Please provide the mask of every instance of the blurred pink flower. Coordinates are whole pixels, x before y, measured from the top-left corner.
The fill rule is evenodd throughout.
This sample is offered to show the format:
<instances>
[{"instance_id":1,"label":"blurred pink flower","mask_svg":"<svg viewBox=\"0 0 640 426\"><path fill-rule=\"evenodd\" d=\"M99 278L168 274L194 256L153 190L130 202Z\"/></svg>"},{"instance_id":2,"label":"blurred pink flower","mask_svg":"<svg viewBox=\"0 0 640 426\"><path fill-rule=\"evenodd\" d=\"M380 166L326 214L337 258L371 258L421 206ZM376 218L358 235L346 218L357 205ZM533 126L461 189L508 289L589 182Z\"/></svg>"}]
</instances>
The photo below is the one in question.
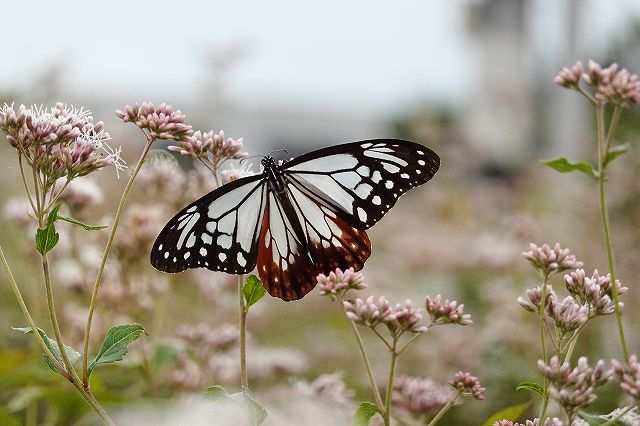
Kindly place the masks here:
<instances>
[{"instance_id":1,"label":"blurred pink flower","mask_svg":"<svg viewBox=\"0 0 640 426\"><path fill-rule=\"evenodd\" d=\"M394 380L394 384L392 398L393 405L403 412L416 419L420 419L426 416L430 416L435 414L443 408L456 394L450 387L439 385L429 378L416 378L405 376L399 376Z\"/></svg>"},{"instance_id":2,"label":"blurred pink flower","mask_svg":"<svg viewBox=\"0 0 640 426\"><path fill-rule=\"evenodd\" d=\"M640 400L640 363L636 355L631 355L627 363L622 363L616 360L612 360L611 363L613 371L620 381L620 389L633 398L636 402Z\"/></svg>"},{"instance_id":3,"label":"blurred pink flower","mask_svg":"<svg viewBox=\"0 0 640 426\"><path fill-rule=\"evenodd\" d=\"M521 254L530 262L532 266L546 276L550 276L569 269L581 268L584 264L577 260L575 256L571 254L569 248L562 248L557 242L553 248L546 243L539 247L534 244L529 244L529 250Z\"/></svg>"},{"instance_id":4,"label":"blurred pink flower","mask_svg":"<svg viewBox=\"0 0 640 426\"><path fill-rule=\"evenodd\" d=\"M468 325L472 324L471 315L464 313L464 304L457 305L457 301L449 301L447 298L443 303L440 293L433 300L428 296L426 296L425 301L426 310L429 314L433 325L442 324L453 323L461 325Z\"/></svg>"},{"instance_id":5,"label":"blurred pink flower","mask_svg":"<svg viewBox=\"0 0 640 426\"><path fill-rule=\"evenodd\" d=\"M454 376L449 382L450 385L463 394L468 394L472 395L474 399L480 400L484 399L483 393L485 392L485 388L482 387L478 378L474 376L467 372L458 371Z\"/></svg>"}]
</instances>

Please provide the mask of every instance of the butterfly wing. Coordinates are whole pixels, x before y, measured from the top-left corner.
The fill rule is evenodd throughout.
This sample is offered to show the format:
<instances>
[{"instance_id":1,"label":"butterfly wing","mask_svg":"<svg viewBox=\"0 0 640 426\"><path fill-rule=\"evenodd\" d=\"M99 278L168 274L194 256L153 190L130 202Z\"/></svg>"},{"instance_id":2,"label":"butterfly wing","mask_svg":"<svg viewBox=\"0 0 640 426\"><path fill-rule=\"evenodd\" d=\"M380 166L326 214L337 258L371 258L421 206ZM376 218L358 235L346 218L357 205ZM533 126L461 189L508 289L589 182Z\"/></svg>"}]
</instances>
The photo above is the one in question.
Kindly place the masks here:
<instances>
[{"instance_id":1,"label":"butterfly wing","mask_svg":"<svg viewBox=\"0 0 640 426\"><path fill-rule=\"evenodd\" d=\"M332 206L337 213L351 225L359 229L368 229L381 219L405 192L430 180L438 170L440 163L438 155L422 145L407 141L392 139L376 139L333 146L308 153L294 159L283 166L286 178L298 187L305 187L321 199L322 204Z\"/></svg>"},{"instance_id":2,"label":"butterfly wing","mask_svg":"<svg viewBox=\"0 0 640 426\"><path fill-rule=\"evenodd\" d=\"M289 183L286 187L287 191L279 195L273 192L269 192L259 238L258 259L258 272L268 292L273 296L287 301L298 300L314 288L317 275L339 267L343 269L353 266L357 270L361 269L371 252L371 246L365 231L356 229L339 217L331 207L324 206L316 196Z\"/></svg>"},{"instance_id":3,"label":"butterfly wing","mask_svg":"<svg viewBox=\"0 0 640 426\"><path fill-rule=\"evenodd\" d=\"M204 267L209 269L235 274L244 274L254 269L257 258L257 240L267 192L266 178L263 173L234 181L220 187L187 206L169 221L156 239L151 252L151 263L156 269L166 272L175 273L190 268Z\"/></svg>"}]
</instances>

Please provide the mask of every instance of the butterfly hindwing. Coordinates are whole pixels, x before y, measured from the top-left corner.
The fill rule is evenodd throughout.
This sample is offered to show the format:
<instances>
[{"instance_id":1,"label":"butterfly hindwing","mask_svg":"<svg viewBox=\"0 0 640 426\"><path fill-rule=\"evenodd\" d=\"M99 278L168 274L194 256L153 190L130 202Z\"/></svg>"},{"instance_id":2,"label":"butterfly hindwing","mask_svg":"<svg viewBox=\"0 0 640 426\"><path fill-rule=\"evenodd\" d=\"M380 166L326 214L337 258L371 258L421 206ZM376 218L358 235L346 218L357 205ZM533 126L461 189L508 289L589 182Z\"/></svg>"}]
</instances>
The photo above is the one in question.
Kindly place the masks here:
<instances>
[{"instance_id":1,"label":"butterfly hindwing","mask_svg":"<svg viewBox=\"0 0 640 426\"><path fill-rule=\"evenodd\" d=\"M317 274L340 268L353 267L357 270L361 269L370 254L370 242L364 231L353 228L328 207L322 206L312 194L304 193L290 184L287 193L280 197L270 192L265 210L259 238L258 259L258 272L268 292L273 296L287 301L300 299L314 288Z\"/></svg>"},{"instance_id":2,"label":"butterfly hindwing","mask_svg":"<svg viewBox=\"0 0 640 426\"><path fill-rule=\"evenodd\" d=\"M333 204L341 210L345 219L360 229L368 229L383 217L396 202L401 195L410 189L426 182L437 172L440 162L439 158L434 152L423 146L412 142L392 139L378 139L333 146L308 153L291 160L283 166L287 180L295 182L300 186L305 186L313 190L327 202Z\"/></svg>"},{"instance_id":3,"label":"butterfly hindwing","mask_svg":"<svg viewBox=\"0 0 640 426\"><path fill-rule=\"evenodd\" d=\"M257 237L266 195L266 183L263 175L255 175L231 182L215 190L187 206L170 220L155 241L151 253L151 264L161 271L175 273L190 268L204 267L213 270L236 274L248 273L255 267L257 256Z\"/></svg>"}]
</instances>

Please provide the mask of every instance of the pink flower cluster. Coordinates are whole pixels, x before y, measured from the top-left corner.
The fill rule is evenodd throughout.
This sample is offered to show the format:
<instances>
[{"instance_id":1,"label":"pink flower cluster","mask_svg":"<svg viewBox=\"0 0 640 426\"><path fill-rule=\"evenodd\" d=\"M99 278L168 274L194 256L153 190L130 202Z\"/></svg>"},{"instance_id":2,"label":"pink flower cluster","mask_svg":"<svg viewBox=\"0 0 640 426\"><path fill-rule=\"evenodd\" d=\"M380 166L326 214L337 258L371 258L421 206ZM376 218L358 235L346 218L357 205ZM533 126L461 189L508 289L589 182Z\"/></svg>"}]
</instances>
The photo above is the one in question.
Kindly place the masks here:
<instances>
[{"instance_id":1,"label":"pink flower cluster","mask_svg":"<svg viewBox=\"0 0 640 426\"><path fill-rule=\"evenodd\" d=\"M215 170L225 161L231 159L241 159L247 157L247 153L241 151L243 144L242 138L236 140L232 138L226 138L222 130L215 135L213 131L207 132L196 131L189 137L179 140L179 146L168 146L169 150L178 152L185 156L196 158L207 158L213 165Z\"/></svg>"},{"instance_id":2,"label":"pink flower cluster","mask_svg":"<svg viewBox=\"0 0 640 426\"><path fill-rule=\"evenodd\" d=\"M473 396L476 400L483 400L484 398L483 394L486 389L482 387L478 378L474 376L467 372L458 371L454 376L449 382L449 384L462 394L469 394Z\"/></svg>"},{"instance_id":3,"label":"pink flower cluster","mask_svg":"<svg viewBox=\"0 0 640 426\"><path fill-rule=\"evenodd\" d=\"M582 63L578 61L571 69L565 67L555 78L554 82L563 87L581 91L580 83L583 82L587 86L591 88L591 96L598 102L605 104L609 103L626 108L632 104L640 103L640 80L637 74L633 74L626 69L619 69L618 65L614 63L608 67L604 68L599 64L593 60L589 60L586 71L583 67Z\"/></svg>"},{"instance_id":4,"label":"pink flower cluster","mask_svg":"<svg viewBox=\"0 0 640 426\"><path fill-rule=\"evenodd\" d=\"M636 355L632 355L627 363L621 363L615 360L611 360L612 369L621 382L620 387L622 391L631 396L636 401L640 401L640 363Z\"/></svg>"},{"instance_id":5,"label":"pink flower cluster","mask_svg":"<svg viewBox=\"0 0 640 426\"><path fill-rule=\"evenodd\" d=\"M438 294L432 301L429 296L426 296L425 301L426 309L431 318L432 324L444 324L453 323L461 325L468 325L472 324L471 315L464 313L464 304L458 305L456 300L450 301L447 299L443 302L440 294Z\"/></svg>"},{"instance_id":6,"label":"pink flower cluster","mask_svg":"<svg viewBox=\"0 0 640 426\"><path fill-rule=\"evenodd\" d=\"M151 140L167 140L186 141L193 133L193 128L189 125L185 124L186 116L179 110L174 111L170 105L163 103L157 106L150 102L143 102L142 104L126 105L123 110L117 110L116 115L126 123L131 122L147 133Z\"/></svg>"},{"instance_id":7,"label":"pink flower cluster","mask_svg":"<svg viewBox=\"0 0 640 426\"><path fill-rule=\"evenodd\" d=\"M328 276L320 273L317 277L317 282L320 289L320 294L326 296L342 298L349 289L360 290L367 288L367 285L364 281L364 277L360 272L355 272L354 268L349 268L343 271L338 267L335 271L331 271Z\"/></svg>"},{"instance_id":8,"label":"pink flower cluster","mask_svg":"<svg viewBox=\"0 0 640 426\"><path fill-rule=\"evenodd\" d=\"M574 269L582 267L583 263L577 260L575 256L571 254L569 248L561 248L560 244L556 243L552 248L547 243L539 247L534 244L529 244L529 250L521 253L532 265L536 269L546 276L550 276L569 269Z\"/></svg>"},{"instance_id":9,"label":"pink flower cluster","mask_svg":"<svg viewBox=\"0 0 640 426\"><path fill-rule=\"evenodd\" d=\"M94 123L90 111L58 102L52 109L36 106L27 107L21 104L17 112L12 105L4 105L0 110L0 129L5 133L10 144L18 150L18 154L32 167L37 168L51 187L58 178L65 177L69 180L85 175L102 168L113 165L119 171L125 168L124 163L120 157L120 148L113 150L107 143L111 136L105 130L102 122Z\"/></svg>"},{"instance_id":10,"label":"pink flower cluster","mask_svg":"<svg viewBox=\"0 0 640 426\"><path fill-rule=\"evenodd\" d=\"M380 323L386 325L393 335L397 337L406 331L414 333L421 333L427 331L427 327L420 324L422 317L420 311L414 308L411 301L407 300L404 305L397 304L393 308L383 295L376 300L372 295L365 300L358 298L354 301L345 301L344 306L347 317L353 322L364 325L371 328L375 328Z\"/></svg>"},{"instance_id":11,"label":"pink flower cluster","mask_svg":"<svg viewBox=\"0 0 640 426\"><path fill-rule=\"evenodd\" d=\"M538 360L538 368L551 383L550 394L554 397L570 416L579 409L588 405L597 399L594 392L595 388L602 386L608 382L614 371L605 368L604 361L599 360L593 368L589 367L587 357L580 357L576 367L572 370L568 362L560 364L559 357L555 356L550 359L549 364L545 364L542 360Z\"/></svg>"}]
</instances>

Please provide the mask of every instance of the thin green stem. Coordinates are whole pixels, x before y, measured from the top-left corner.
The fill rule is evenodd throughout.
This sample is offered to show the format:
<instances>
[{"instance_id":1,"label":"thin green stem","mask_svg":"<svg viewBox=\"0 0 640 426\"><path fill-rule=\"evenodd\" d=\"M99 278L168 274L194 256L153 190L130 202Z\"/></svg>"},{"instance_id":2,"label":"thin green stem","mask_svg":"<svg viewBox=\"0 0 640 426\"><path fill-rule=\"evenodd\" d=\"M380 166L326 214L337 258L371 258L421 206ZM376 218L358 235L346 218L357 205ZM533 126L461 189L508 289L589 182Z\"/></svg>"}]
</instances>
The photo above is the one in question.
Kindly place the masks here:
<instances>
[{"instance_id":1,"label":"thin green stem","mask_svg":"<svg viewBox=\"0 0 640 426\"><path fill-rule=\"evenodd\" d=\"M24 188L28 198L30 204L33 210L34 214L36 214L36 207L33 200L30 189L27 183L22 160L22 155L19 151L18 155L18 159L20 172Z\"/></svg>"},{"instance_id":2,"label":"thin green stem","mask_svg":"<svg viewBox=\"0 0 640 426\"><path fill-rule=\"evenodd\" d=\"M548 362L548 357L546 349L545 332L544 334L545 326L545 317L544 319L546 305L547 287L549 278L548 274L544 274L541 293L541 298L539 306L539 318L540 340L543 361L546 365ZM543 419L548 405L549 397L548 391L549 385L549 381L545 376L543 384L544 392L542 398L542 403L538 418Z\"/></svg>"},{"instance_id":3,"label":"thin green stem","mask_svg":"<svg viewBox=\"0 0 640 426\"><path fill-rule=\"evenodd\" d=\"M428 426L432 426L436 424L438 420L440 420L449 410L455 403L456 399L461 395L461 391L457 391L454 397L451 398L447 403L436 415L427 425Z\"/></svg>"},{"instance_id":4,"label":"thin green stem","mask_svg":"<svg viewBox=\"0 0 640 426\"><path fill-rule=\"evenodd\" d=\"M397 352L398 356L402 354L417 338L421 336L422 333L415 333Z\"/></svg>"},{"instance_id":5,"label":"thin green stem","mask_svg":"<svg viewBox=\"0 0 640 426\"><path fill-rule=\"evenodd\" d=\"M244 296L242 290L244 283L244 275L238 275L238 295L239 317L240 339L240 359L241 381L241 386L247 388L248 388L248 377L246 359L246 320L248 312L248 308L245 304Z\"/></svg>"},{"instance_id":6,"label":"thin green stem","mask_svg":"<svg viewBox=\"0 0 640 426\"><path fill-rule=\"evenodd\" d=\"M393 349L392 345L388 343L388 341L379 333L375 327L372 328L372 330L376 335L385 345L388 349L390 351L394 350Z\"/></svg>"},{"instance_id":7,"label":"thin green stem","mask_svg":"<svg viewBox=\"0 0 640 426\"><path fill-rule=\"evenodd\" d=\"M13 292L17 300L23 315L31 328L35 337L43 352L55 363L58 368L62 371L62 367L58 364L56 359L45 343L41 336L37 331L37 328L34 321L22 296L18 285L8 263L1 246L0 247L0 261L7 276Z\"/></svg>"},{"instance_id":8,"label":"thin green stem","mask_svg":"<svg viewBox=\"0 0 640 426\"><path fill-rule=\"evenodd\" d=\"M606 167L605 162L607 153L606 148L604 110L605 106L599 103L596 107L596 121L598 145L599 149L598 168L598 184L601 218L610 274L611 274L612 290L619 337L625 361L629 359L629 354L623 328L622 315L619 304L619 298L618 289L616 281L616 274L613 251L609 222L605 191L605 183L606 179L605 172ZM610 128L615 126L617 123L611 122ZM614 117L617 121L617 115L614 111Z\"/></svg>"},{"instance_id":9,"label":"thin green stem","mask_svg":"<svg viewBox=\"0 0 640 426\"><path fill-rule=\"evenodd\" d=\"M83 385L67 355L56 315L47 256L43 253L42 260L47 302L51 324L54 332L54 336L62 357L64 368L68 375L67 379L71 382L85 400L94 410L106 425L115 425L103 408L91 393L88 387Z\"/></svg>"},{"instance_id":10,"label":"thin green stem","mask_svg":"<svg viewBox=\"0 0 640 426\"><path fill-rule=\"evenodd\" d=\"M349 320L355 335L356 339L365 367L370 383L371 388L373 393L376 404L381 411L384 411L384 406L371 366L362 338L355 323ZM344 302L342 298L338 296L338 300L341 306L344 306ZM381 412L382 416L384 417L385 412Z\"/></svg>"},{"instance_id":11,"label":"thin green stem","mask_svg":"<svg viewBox=\"0 0 640 426\"><path fill-rule=\"evenodd\" d=\"M104 251L102 259L97 275L92 292L85 332L83 350L82 383L87 389L89 388L88 377L88 361L89 343L92 321L96 305L98 292L101 283L105 265L111 249L121 216L123 212L128 196L135 179L141 168L154 140L147 135L147 142L135 168L130 177L126 185L118 205L114 220Z\"/></svg>"},{"instance_id":12,"label":"thin green stem","mask_svg":"<svg viewBox=\"0 0 640 426\"><path fill-rule=\"evenodd\" d=\"M383 417L385 426L390 426L391 410L391 404L393 389L394 378L395 374L396 364L398 356L396 349L397 343L397 338L394 338L391 353L391 360L389 370L388 378L387 387L385 395L385 408Z\"/></svg>"}]
</instances>

